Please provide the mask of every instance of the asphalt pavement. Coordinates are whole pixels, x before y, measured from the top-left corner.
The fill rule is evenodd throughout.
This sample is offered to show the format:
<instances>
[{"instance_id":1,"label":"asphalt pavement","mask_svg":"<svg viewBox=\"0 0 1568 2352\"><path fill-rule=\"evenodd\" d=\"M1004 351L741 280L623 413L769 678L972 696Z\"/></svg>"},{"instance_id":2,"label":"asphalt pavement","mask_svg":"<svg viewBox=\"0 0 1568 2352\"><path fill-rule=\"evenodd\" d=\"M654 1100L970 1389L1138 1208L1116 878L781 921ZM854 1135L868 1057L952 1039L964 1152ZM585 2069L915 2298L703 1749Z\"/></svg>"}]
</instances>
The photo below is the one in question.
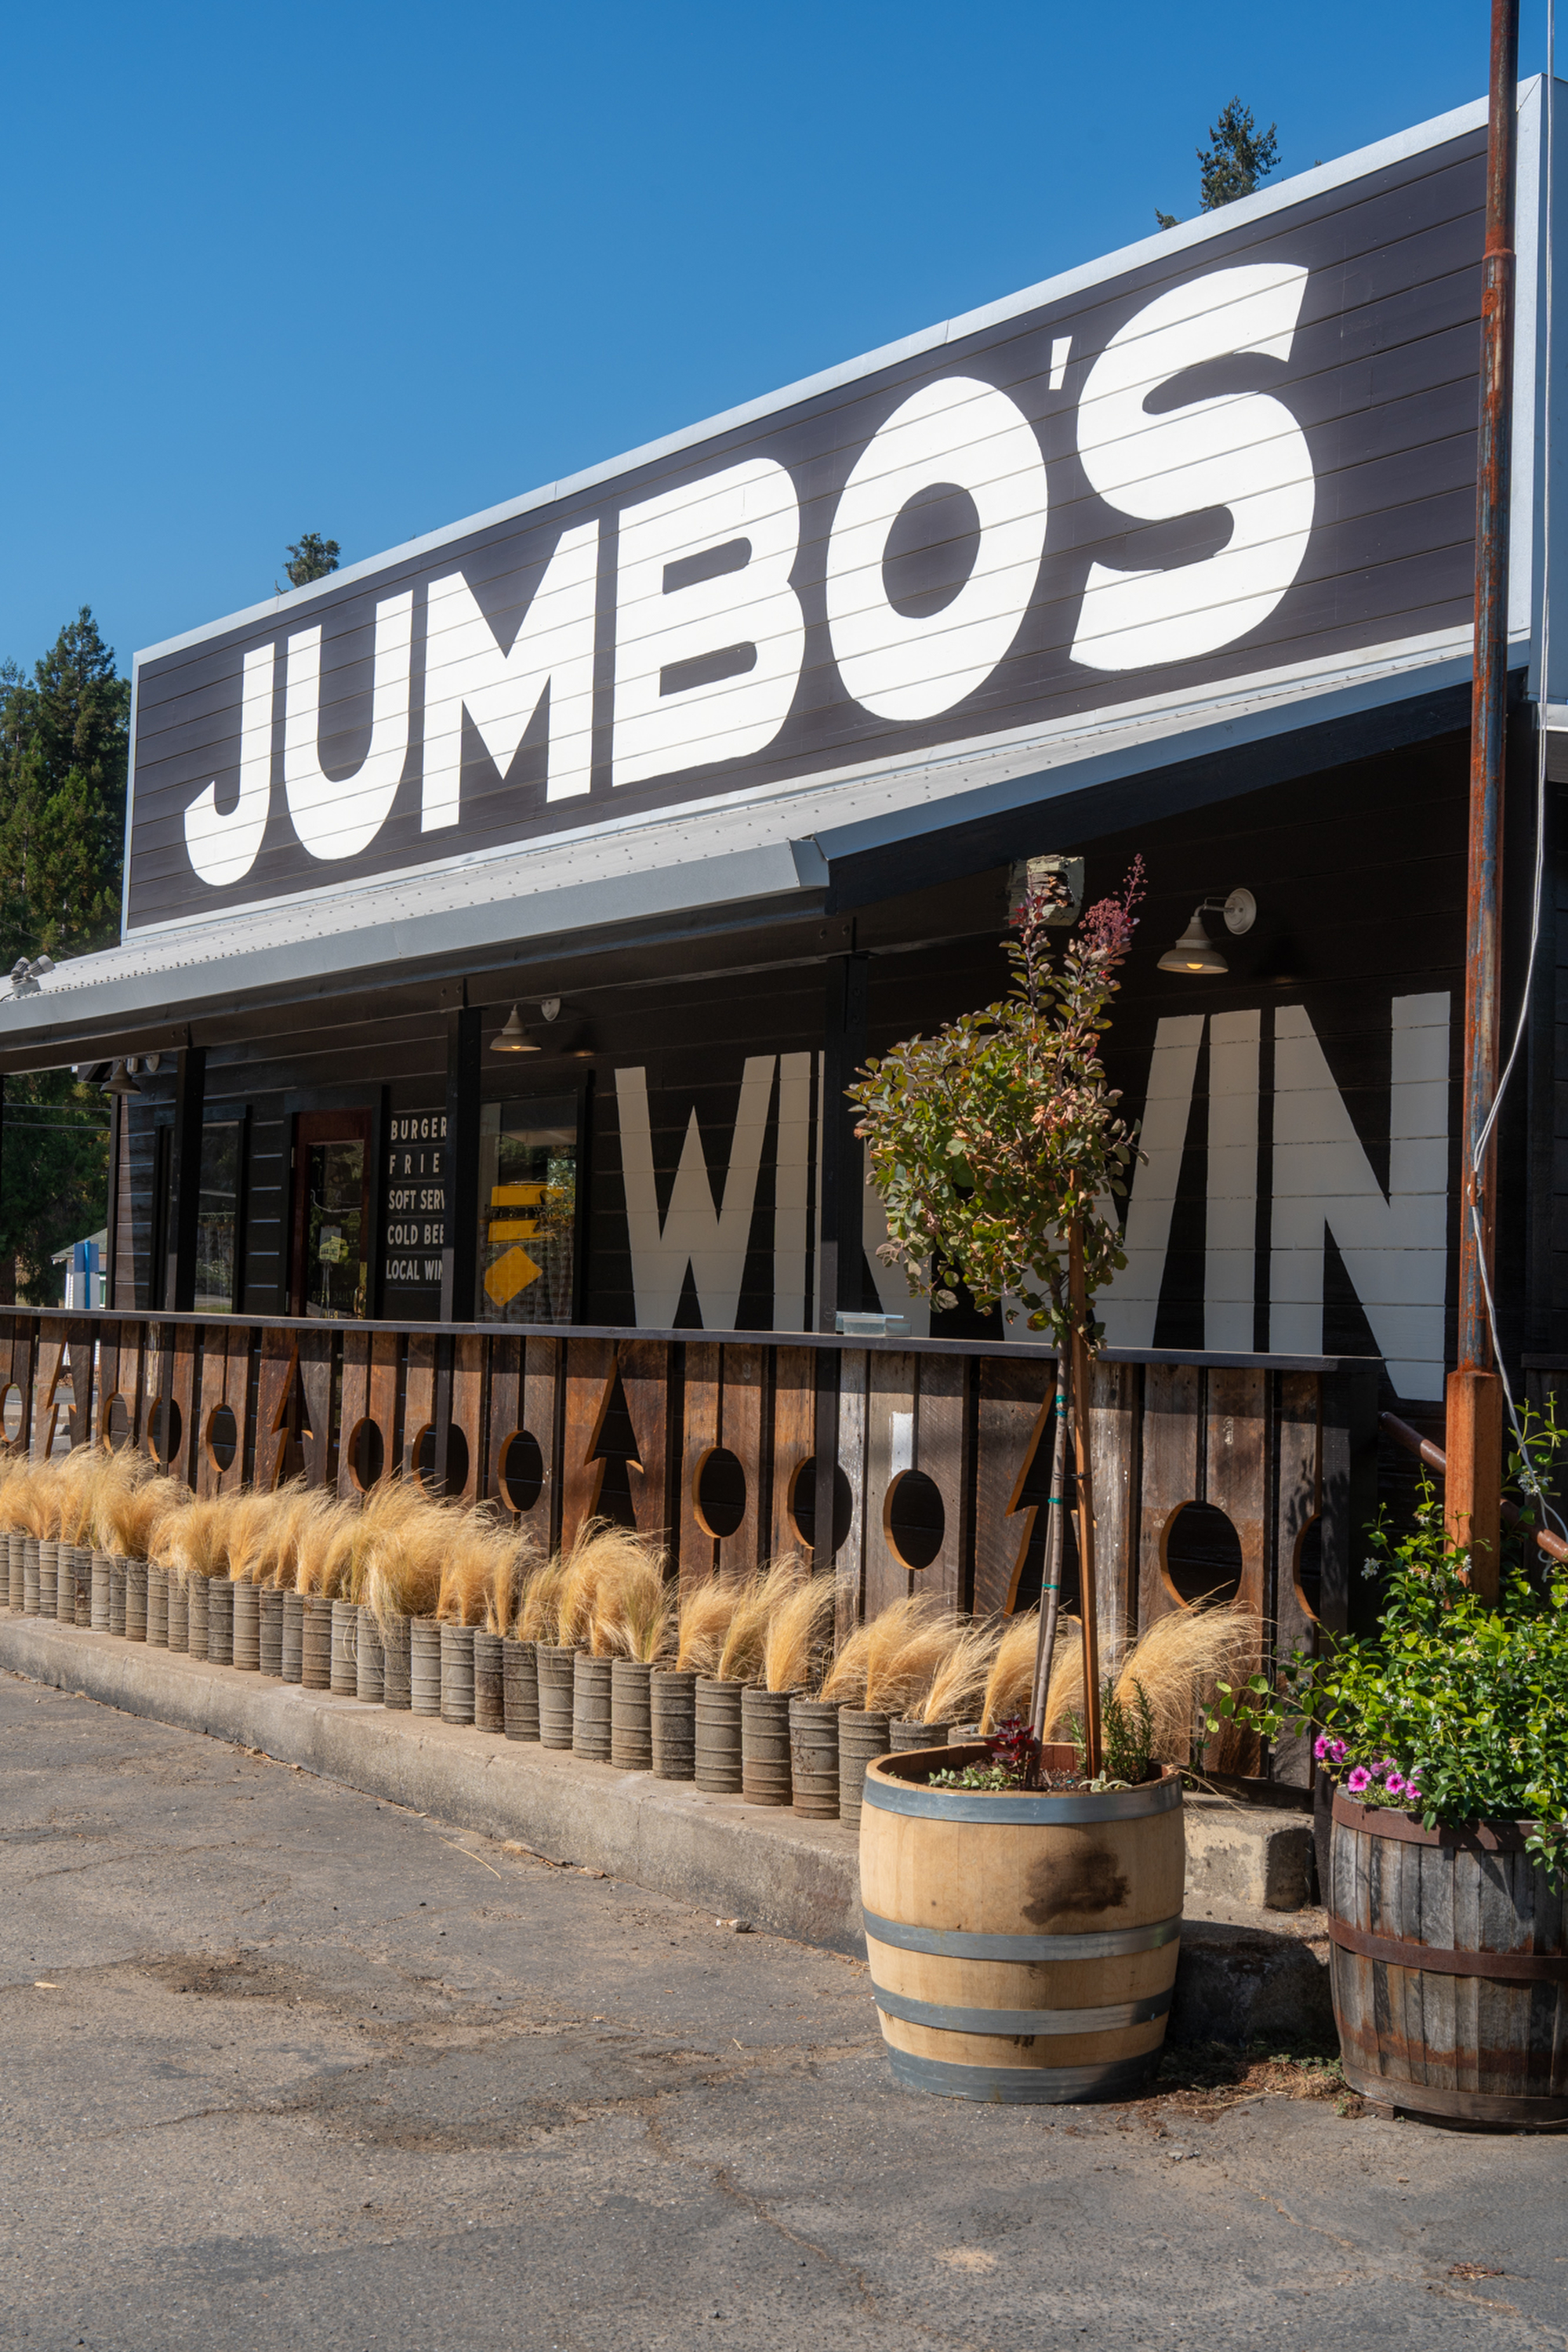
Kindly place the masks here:
<instances>
[{"instance_id":1,"label":"asphalt pavement","mask_svg":"<svg viewBox=\"0 0 1568 2352\"><path fill-rule=\"evenodd\" d=\"M1109 2108L994 2109L901 2093L885 2068L864 1964L756 1932L345 1790L254 1754L3 1675L0 1692L0 2341L47 2352L314 2352L317 2347L542 2352L713 2345L748 2352L1044 2352L1057 2346L1215 2347L1560 2347L1568 2342L1568 2144L1556 2138L1478 2137L1354 2114L1322 2067L1180 2058L1176 2078L1146 2099Z\"/></svg>"}]
</instances>

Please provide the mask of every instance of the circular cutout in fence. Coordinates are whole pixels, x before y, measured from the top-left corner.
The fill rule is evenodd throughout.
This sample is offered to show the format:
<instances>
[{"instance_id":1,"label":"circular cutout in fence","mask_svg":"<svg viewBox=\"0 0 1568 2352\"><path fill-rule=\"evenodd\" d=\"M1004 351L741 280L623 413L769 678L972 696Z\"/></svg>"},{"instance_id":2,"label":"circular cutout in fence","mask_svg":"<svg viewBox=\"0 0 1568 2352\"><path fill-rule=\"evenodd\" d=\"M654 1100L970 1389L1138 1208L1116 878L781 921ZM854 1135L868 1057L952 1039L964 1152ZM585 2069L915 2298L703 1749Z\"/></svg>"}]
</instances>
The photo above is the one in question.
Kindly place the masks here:
<instances>
[{"instance_id":1,"label":"circular cutout in fence","mask_svg":"<svg viewBox=\"0 0 1568 2352\"><path fill-rule=\"evenodd\" d=\"M13 1381L7 1386L0 1402L0 1428L7 1443L15 1444L22 1436L24 1425L24 1398L20 1386Z\"/></svg>"},{"instance_id":2,"label":"circular cutout in fence","mask_svg":"<svg viewBox=\"0 0 1568 2352\"><path fill-rule=\"evenodd\" d=\"M155 1458L165 1469L178 1453L183 1431L183 1420L178 1402L159 1399L154 1402L149 1416L149 1437Z\"/></svg>"},{"instance_id":3,"label":"circular cutout in fence","mask_svg":"<svg viewBox=\"0 0 1568 2352\"><path fill-rule=\"evenodd\" d=\"M205 1446L210 1460L220 1475L230 1468L235 1459L238 1444L238 1431L233 1409L226 1402L219 1402L209 1414L205 1434Z\"/></svg>"},{"instance_id":4,"label":"circular cutout in fence","mask_svg":"<svg viewBox=\"0 0 1568 2352\"><path fill-rule=\"evenodd\" d=\"M744 1518L747 1502L747 1483L744 1469L735 1454L721 1446L710 1449L699 1463L693 1483L693 1498L699 1523L707 1534L720 1539L734 1535Z\"/></svg>"},{"instance_id":5,"label":"circular cutout in fence","mask_svg":"<svg viewBox=\"0 0 1568 2352\"><path fill-rule=\"evenodd\" d=\"M789 1481L787 1509L790 1521L801 1543L807 1549L816 1549L816 1461L812 1455L798 1463ZM834 1465L832 1549L836 1555L848 1537L853 1519L853 1491L842 1466Z\"/></svg>"},{"instance_id":6,"label":"circular cutout in fence","mask_svg":"<svg viewBox=\"0 0 1568 2352\"><path fill-rule=\"evenodd\" d=\"M896 1559L908 1570L918 1572L929 1567L941 1552L945 1528L945 1508L941 1491L929 1475L914 1467L900 1473L890 1482L884 1503L883 1522L886 1539Z\"/></svg>"},{"instance_id":7,"label":"circular cutout in fence","mask_svg":"<svg viewBox=\"0 0 1568 2352\"><path fill-rule=\"evenodd\" d=\"M382 1477L385 1457L384 1441L379 1424L366 1417L354 1425L345 1448L351 1475L359 1492L368 1491Z\"/></svg>"},{"instance_id":8,"label":"circular cutout in fence","mask_svg":"<svg viewBox=\"0 0 1568 2352\"><path fill-rule=\"evenodd\" d=\"M1194 1501L1181 1505L1167 1523L1162 1545L1162 1565L1167 1585L1175 1598L1185 1606L1205 1600L1228 1601L1237 1598L1244 1566L1240 1539L1230 1519L1215 1506Z\"/></svg>"},{"instance_id":9,"label":"circular cutout in fence","mask_svg":"<svg viewBox=\"0 0 1568 2352\"><path fill-rule=\"evenodd\" d=\"M468 1468L468 1448L463 1432L455 1424L448 1426L447 1478L444 1485L438 1485L436 1471L436 1433L433 1425L428 1424L420 1433L413 1451L413 1458L416 1477L428 1491L451 1496L461 1494L467 1486Z\"/></svg>"},{"instance_id":10,"label":"circular cutout in fence","mask_svg":"<svg viewBox=\"0 0 1568 2352\"><path fill-rule=\"evenodd\" d=\"M108 1401L104 1414L104 1438L112 1451L121 1450L132 1442L132 1427L130 1409L124 1395L116 1391ZM0 1426L4 1425L4 1407L0 1405Z\"/></svg>"},{"instance_id":11,"label":"circular cutout in fence","mask_svg":"<svg viewBox=\"0 0 1568 2352\"><path fill-rule=\"evenodd\" d=\"M545 1465L540 1444L531 1432L521 1429L512 1432L502 1452L500 1483L503 1497L512 1510L521 1515L532 1510L540 1499L545 1481Z\"/></svg>"},{"instance_id":12,"label":"circular cutout in fence","mask_svg":"<svg viewBox=\"0 0 1568 2352\"><path fill-rule=\"evenodd\" d=\"M1304 1610L1316 1621L1321 1617L1321 1516L1314 1516L1302 1530L1296 1543L1293 1577L1298 1598Z\"/></svg>"}]
</instances>

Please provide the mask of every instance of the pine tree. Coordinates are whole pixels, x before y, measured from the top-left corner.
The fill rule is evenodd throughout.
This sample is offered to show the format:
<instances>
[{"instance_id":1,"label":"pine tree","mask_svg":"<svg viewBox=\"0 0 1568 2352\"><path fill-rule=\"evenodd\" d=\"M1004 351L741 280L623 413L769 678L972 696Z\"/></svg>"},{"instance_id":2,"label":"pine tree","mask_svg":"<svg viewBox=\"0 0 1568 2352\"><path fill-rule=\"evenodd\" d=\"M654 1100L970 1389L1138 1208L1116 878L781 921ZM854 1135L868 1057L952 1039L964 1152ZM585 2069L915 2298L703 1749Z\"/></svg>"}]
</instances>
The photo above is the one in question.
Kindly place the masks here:
<instances>
[{"instance_id":1,"label":"pine tree","mask_svg":"<svg viewBox=\"0 0 1568 2352\"><path fill-rule=\"evenodd\" d=\"M300 542L288 547L285 569L292 587L299 588L320 578L328 576L339 568L340 546L336 540L324 540L317 533L306 532Z\"/></svg>"},{"instance_id":2,"label":"pine tree","mask_svg":"<svg viewBox=\"0 0 1568 2352\"><path fill-rule=\"evenodd\" d=\"M1216 123L1210 128L1210 147L1195 150L1200 167L1200 207L1206 212L1249 194L1273 172L1279 159L1276 123L1259 133L1252 113L1237 96L1225 106ZM1155 210L1158 226L1164 231L1179 225L1178 216Z\"/></svg>"}]
</instances>

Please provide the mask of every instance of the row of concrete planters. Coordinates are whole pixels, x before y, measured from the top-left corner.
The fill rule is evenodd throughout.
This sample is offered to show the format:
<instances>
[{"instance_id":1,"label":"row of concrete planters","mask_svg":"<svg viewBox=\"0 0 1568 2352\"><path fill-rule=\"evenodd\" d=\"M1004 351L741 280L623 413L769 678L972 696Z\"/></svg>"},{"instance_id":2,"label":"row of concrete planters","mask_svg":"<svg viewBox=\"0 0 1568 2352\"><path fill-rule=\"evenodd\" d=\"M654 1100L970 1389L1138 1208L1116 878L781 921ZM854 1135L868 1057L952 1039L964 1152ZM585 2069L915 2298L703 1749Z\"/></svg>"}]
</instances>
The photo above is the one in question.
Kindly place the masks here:
<instances>
[{"instance_id":1,"label":"row of concrete planters","mask_svg":"<svg viewBox=\"0 0 1568 2352\"><path fill-rule=\"evenodd\" d=\"M1159 2062L1174 1982L1185 1872L1181 1779L1171 1768L1135 1789L1025 1792L934 1789L926 1784L933 1768L984 1760L988 1750L979 1742L888 1754L867 1770L860 1835L861 1895L873 1991L894 2074L909 2089L997 2104L1068 2102L1126 2096L1146 2082Z\"/></svg>"}]
</instances>

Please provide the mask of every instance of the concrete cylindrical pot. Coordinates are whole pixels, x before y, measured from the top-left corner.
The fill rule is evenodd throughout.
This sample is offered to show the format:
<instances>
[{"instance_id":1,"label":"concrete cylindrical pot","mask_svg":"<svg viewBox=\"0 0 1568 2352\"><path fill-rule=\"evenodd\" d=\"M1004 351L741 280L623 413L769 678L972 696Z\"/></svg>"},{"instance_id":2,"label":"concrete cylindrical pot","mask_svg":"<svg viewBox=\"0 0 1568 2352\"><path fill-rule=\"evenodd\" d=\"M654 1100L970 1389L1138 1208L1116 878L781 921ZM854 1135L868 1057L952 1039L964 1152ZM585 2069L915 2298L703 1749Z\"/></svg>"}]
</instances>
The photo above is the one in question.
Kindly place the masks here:
<instances>
[{"instance_id":1,"label":"concrete cylindrical pot","mask_svg":"<svg viewBox=\"0 0 1568 2352\"><path fill-rule=\"evenodd\" d=\"M127 1562L125 1580L125 1636L128 1641L145 1644L147 1636L147 1589L148 1567L145 1561Z\"/></svg>"},{"instance_id":2,"label":"concrete cylindrical pot","mask_svg":"<svg viewBox=\"0 0 1568 2352\"><path fill-rule=\"evenodd\" d=\"M834 1702L795 1697L790 1702L792 1807L802 1818L823 1820L839 1818L838 1706Z\"/></svg>"},{"instance_id":3,"label":"concrete cylindrical pot","mask_svg":"<svg viewBox=\"0 0 1568 2352\"><path fill-rule=\"evenodd\" d=\"M573 1751L587 1760L611 1760L611 1677L613 1660L578 1652L574 1665Z\"/></svg>"},{"instance_id":4,"label":"concrete cylindrical pot","mask_svg":"<svg viewBox=\"0 0 1568 2352\"><path fill-rule=\"evenodd\" d=\"M906 1752L949 1744L952 1725L949 1722L928 1723L892 1717L889 1723L889 1752Z\"/></svg>"},{"instance_id":5,"label":"concrete cylindrical pot","mask_svg":"<svg viewBox=\"0 0 1568 2352\"><path fill-rule=\"evenodd\" d=\"M534 1642L507 1639L503 1643L502 1675L503 1680L504 1731L508 1739L538 1742L540 1738L540 1711L536 1646Z\"/></svg>"},{"instance_id":6,"label":"concrete cylindrical pot","mask_svg":"<svg viewBox=\"0 0 1568 2352\"><path fill-rule=\"evenodd\" d=\"M207 1580L207 1654L208 1662L227 1666L234 1664L235 1586L226 1576L215 1576Z\"/></svg>"},{"instance_id":7,"label":"concrete cylindrical pot","mask_svg":"<svg viewBox=\"0 0 1568 2352\"><path fill-rule=\"evenodd\" d=\"M185 1571L171 1567L166 1571L168 1648L172 1653L184 1654L189 1649L188 1582ZM95 1557L93 1599L94 1622L97 1618L99 1565ZM104 1608L107 1615L107 1566L104 1562Z\"/></svg>"},{"instance_id":8,"label":"concrete cylindrical pot","mask_svg":"<svg viewBox=\"0 0 1568 2352\"><path fill-rule=\"evenodd\" d=\"M476 1630L473 1641L474 1722L478 1729L499 1736L505 1730L502 1640L500 1636Z\"/></svg>"},{"instance_id":9,"label":"concrete cylindrical pot","mask_svg":"<svg viewBox=\"0 0 1568 2352\"><path fill-rule=\"evenodd\" d=\"M258 1587L247 1581L237 1581L232 1585L233 1601L233 1664L237 1669L250 1672L260 1672L260 1591Z\"/></svg>"},{"instance_id":10,"label":"concrete cylindrical pot","mask_svg":"<svg viewBox=\"0 0 1568 2352\"><path fill-rule=\"evenodd\" d=\"M409 1711L411 1705L411 1621L405 1615L392 1613L380 1625L383 1656L383 1704L385 1708L396 1711Z\"/></svg>"},{"instance_id":11,"label":"concrete cylindrical pot","mask_svg":"<svg viewBox=\"0 0 1568 2352\"><path fill-rule=\"evenodd\" d=\"M441 1719L452 1724L471 1725L475 1719L475 1694L474 1627L445 1622L441 1626Z\"/></svg>"},{"instance_id":12,"label":"concrete cylindrical pot","mask_svg":"<svg viewBox=\"0 0 1568 2352\"><path fill-rule=\"evenodd\" d=\"M417 1716L439 1717L441 1711L442 1628L435 1619L419 1617L410 1620L410 1685L412 1712Z\"/></svg>"},{"instance_id":13,"label":"concrete cylindrical pot","mask_svg":"<svg viewBox=\"0 0 1568 2352\"><path fill-rule=\"evenodd\" d=\"M284 1593L280 1588L262 1587L258 1589L258 1666L262 1676L280 1679L282 1675Z\"/></svg>"},{"instance_id":14,"label":"concrete cylindrical pot","mask_svg":"<svg viewBox=\"0 0 1568 2352\"><path fill-rule=\"evenodd\" d=\"M95 1554L91 1546L76 1547L76 1563L75 1622L79 1628L87 1629L90 1623L92 1570Z\"/></svg>"},{"instance_id":15,"label":"concrete cylindrical pot","mask_svg":"<svg viewBox=\"0 0 1568 2352\"><path fill-rule=\"evenodd\" d=\"M37 1538L28 1535L24 1538L24 1614L36 1617L39 1614L39 1547Z\"/></svg>"},{"instance_id":16,"label":"concrete cylindrical pot","mask_svg":"<svg viewBox=\"0 0 1568 2352\"><path fill-rule=\"evenodd\" d=\"M282 1634L280 1654L281 1677L286 1684L298 1685L301 1683L303 1654L304 1597L295 1591L285 1589L283 1596Z\"/></svg>"},{"instance_id":17,"label":"concrete cylindrical pot","mask_svg":"<svg viewBox=\"0 0 1568 2352\"><path fill-rule=\"evenodd\" d=\"M208 1578L187 1569L184 1578L186 1602L187 1636L186 1646L189 1654L193 1658L205 1659L207 1655L209 1601Z\"/></svg>"},{"instance_id":18,"label":"concrete cylindrical pot","mask_svg":"<svg viewBox=\"0 0 1568 2352\"><path fill-rule=\"evenodd\" d=\"M7 1574L8 1605L12 1612L22 1613L25 1608L25 1552L26 1538L20 1530L12 1530L7 1535Z\"/></svg>"},{"instance_id":19,"label":"concrete cylindrical pot","mask_svg":"<svg viewBox=\"0 0 1568 2352\"><path fill-rule=\"evenodd\" d=\"M689 1781L695 1778L695 1689L697 1678L695 1671L654 1667L649 1679L651 1770L655 1778Z\"/></svg>"},{"instance_id":20,"label":"concrete cylindrical pot","mask_svg":"<svg viewBox=\"0 0 1568 2352\"><path fill-rule=\"evenodd\" d=\"M889 1717L885 1712L842 1708L839 1715L839 1817L847 1826L858 1829L861 1817L866 1766L889 1750Z\"/></svg>"},{"instance_id":21,"label":"concrete cylindrical pot","mask_svg":"<svg viewBox=\"0 0 1568 2352\"><path fill-rule=\"evenodd\" d=\"M125 1601L127 1561L122 1558L111 1556L109 1580L110 1595L109 1631L111 1635L123 1637L125 1631Z\"/></svg>"},{"instance_id":22,"label":"concrete cylindrical pot","mask_svg":"<svg viewBox=\"0 0 1568 2352\"><path fill-rule=\"evenodd\" d=\"M38 1541L38 1614L52 1620L57 1618L58 1593L58 1539L44 1538Z\"/></svg>"},{"instance_id":23,"label":"concrete cylindrical pot","mask_svg":"<svg viewBox=\"0 0 1568 2352\"><path fill-rule=\"evenodd\" d=\"M574 1648L541 1643L536 1643L538 1700L541 1745L547 1748L564 1750L572 1748L574 1689Z\"/></svg>"},{"instance_id":24,"label":"concrete cylindrical pot","mask_svg":"<svg viewBox=\"0 0 1568 2352\"><path fill-rule=\"evenodd\" d=\"M74 1627L76 1620L77 1552L75 1545L62 1542L58 1546L57 1561L57 1592L55 1614L57 1622Z\"/></svg>"},{"instance_id":25,"label":"concrete cylindrical pot","mask_svg":"<svg viewBox=\"0 0 1568 2352\"><path fill-rule=\"evenodd\" d=\"M301 1684L304 1688L326 1692L331 1685L332 1617L334 1603L322 1594L310 1593L302 1596Z\"/></svg>"},{"instance_id":26,"label":"concrete cylindrical pot","mask_svg":"<svg viewBox=\"0 0 1568 2352\"><path fill-rule=\"evenodd\" d=\"M699 1789L712 1794L739 1794L742 1787L741 1696L744 1685L739 1681L700 1678L696 1685L695 1728L695 1780Z\"/></svg>"},{"instance_id":27,"label":"concrete cylindrical pot","mask_svg":"<svg viewBox=\"0 0 1568 2352\"><path fill-rule=\"evenodd\" d=\"M788 1808L792 1801L789 1706L793 1694L748 1685L742 1692L741 1706L742 1797L747 1803Z\"/></svg>"},{"instance_id":28,"label":"concrete cylindrical pot","mask_svg":"<svg viewBox=\"0 0 1568 2352\"><path fill-rule=\"evenodd\" d=\"M616 1657L611 1664L611 1762L626 1771L651 1771L652 1764L650 1665L636 1660Z\"/></svg>"},{"instance_id":29,"label":"concrete cylindrical pot","mask_svg":"<svg viewBox=\"0 0 1568 2352\"><path fill-rule=\"evenodd\" d=\"M360 1612L357 1604L337 1598L331 1603L330 1687L333 1695L358 1697L357 1648Z\"/></svg>"},{"instance_id":30,"label":"concrete cylindrical pot","mask_svg":"<svg viewBox=\"0 0 1568 2352\"><path fill-rule=\"evenodd\" d=\"M356 1630L355 1654L355 1695L362 1703L382 1705L384 1697L384 1672L383 1643L379 1625L372 1609L361 1604Z\"/></svg>"},{"instance_id":31,"label":"concrete cylindrical pot","mask_svg":"<svg viewBox=\"0 0 1568 2352\"><path fill-rule=\"evenodd\" d=\"M147 1582L147 1646L167 1650L169 1634L168 1606L169 1573L165 1568L149 1565Z\"/></svg>"}]
</instances>

